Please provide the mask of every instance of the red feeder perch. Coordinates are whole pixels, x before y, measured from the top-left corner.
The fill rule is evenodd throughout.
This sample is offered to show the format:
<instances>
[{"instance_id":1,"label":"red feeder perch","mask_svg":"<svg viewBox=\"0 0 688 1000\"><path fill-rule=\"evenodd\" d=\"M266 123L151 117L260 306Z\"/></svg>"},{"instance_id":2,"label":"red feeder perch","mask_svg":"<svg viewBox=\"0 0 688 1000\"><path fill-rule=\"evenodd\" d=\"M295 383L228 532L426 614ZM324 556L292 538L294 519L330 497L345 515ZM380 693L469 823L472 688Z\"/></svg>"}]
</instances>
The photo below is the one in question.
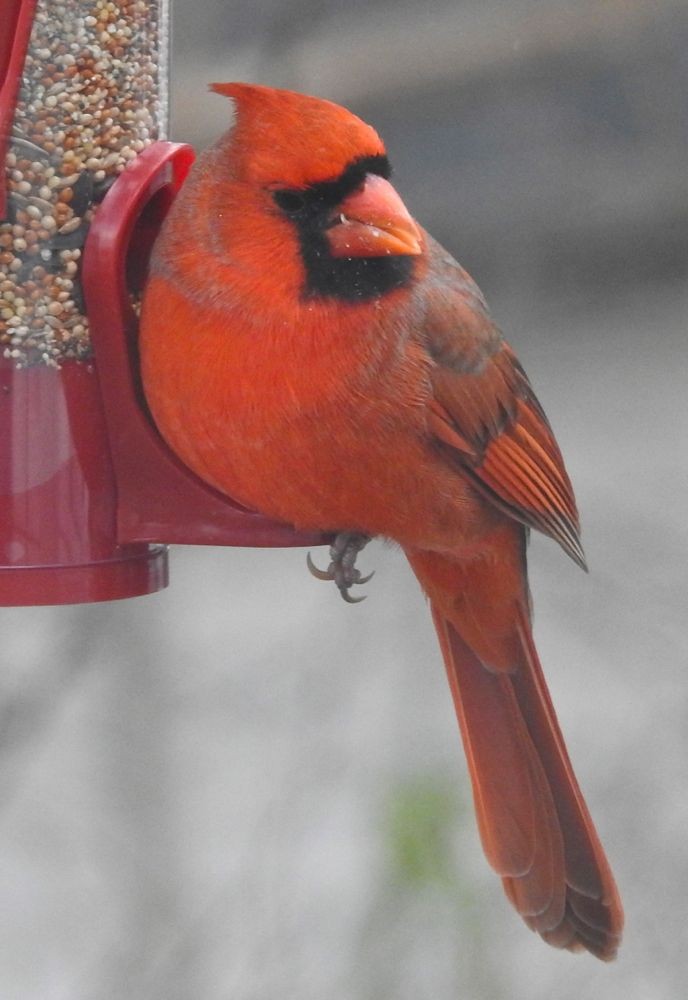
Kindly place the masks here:
<instances>
[{"instance_id":1,"label":"red feeder perch","mask_svg":"<svg viewBox=\"0 0 688 1000\"><path fill-rule=\"evenodd\" d=\"M108 28L98 20L111 15L94 5L92 26L81 3L73 24L51 24L51 5L33 0L0 0L0 155L5 156L7 187L0 179L0 338L5 348L0 367L0 605L77 603L137 596L159 590L167 584L167 543L261 546L313 545L327 541L321 535L305 535L239 507L206 485L180 463L161 440L147 412L138 377L136 316L131 297L144 283L148 255L161 221L193 160L191 147L154 140L161 121L145 121L148 107L156 105L150 94L117 93L100 38ZM135 26L131 78L151 79L151 59L167 42L165 4L153 0L145 5L147 22ZM165 105L163 73L158 80L158 107ZM118 24L113 21L112 42L116 50ZM69 110L69 128L61 117L61 108Z\"/></svg>"},{"instance_id":2,"label":"red feeder perch","mask_svg":"<svg viewBox=\"0 0 688 1000\"><path fill-rule=\"evenodd\" d=\"M327 540L320 534L299 534L291 527L246 510L202 482L177 459L161 439L148 415L138 377L137 320L128 291L144 276L149 252L161 223L195 156L190 146L161 141L147 148L114 184L98 210L87 240L82 275L97 364L102 373L101 388L118 491L117 517L119 541L262 546L320 545Z\"/></svg>"}]
</instances>

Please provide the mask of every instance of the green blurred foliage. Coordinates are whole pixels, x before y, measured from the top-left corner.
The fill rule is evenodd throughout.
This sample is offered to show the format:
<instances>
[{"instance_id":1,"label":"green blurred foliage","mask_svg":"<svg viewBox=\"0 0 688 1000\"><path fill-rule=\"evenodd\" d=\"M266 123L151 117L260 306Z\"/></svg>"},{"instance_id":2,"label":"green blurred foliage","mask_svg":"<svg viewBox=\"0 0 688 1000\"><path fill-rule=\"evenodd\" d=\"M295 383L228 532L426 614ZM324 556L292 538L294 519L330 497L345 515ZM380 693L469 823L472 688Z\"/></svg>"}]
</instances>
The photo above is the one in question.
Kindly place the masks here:
<instances>
[{"instance_id":1,"label":"green blurred foliage","mask_svg":"<svg viewBox=\"0 0 688 1000\"><path fill-rule=\"evenodd\" d=\"M384 830L385 844L393 879L400 884L418 888L428 885L455 887L457 880L456 862L453 849L457 820L463 809L458 800L456 790L448 782L429 776L398 785L388 799Z\"/></svg>"}]
</instances>

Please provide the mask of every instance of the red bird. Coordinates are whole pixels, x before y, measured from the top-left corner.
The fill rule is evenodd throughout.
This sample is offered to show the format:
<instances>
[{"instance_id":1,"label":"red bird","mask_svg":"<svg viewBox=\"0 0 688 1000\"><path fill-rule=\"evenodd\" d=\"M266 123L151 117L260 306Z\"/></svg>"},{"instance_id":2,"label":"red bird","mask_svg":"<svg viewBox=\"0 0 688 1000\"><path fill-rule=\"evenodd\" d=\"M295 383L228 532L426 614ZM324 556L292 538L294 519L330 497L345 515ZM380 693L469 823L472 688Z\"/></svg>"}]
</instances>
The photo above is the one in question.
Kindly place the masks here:
<instances>
[{"instance_id":1,"label":"red bird","mask_svg":"<svg viewBox=\"0 0 688 1000\"><path fill-rule=\"evenodd\" d=\"M155 248L141 318L141 359L146 394L158 428L171 447L201 478L246 506L302 528L337 532L327 573L345 595L361 578L354 557L371 535L399 542L429 600L453 695L470 771L480 836L489 863L501 877L508 898L529 926L554 946L613 959L622 935L622 908L612 873L572 769L533 642L526 570L526 546L529 526L551 535L576 562L584 566L575 498L552 430L522 368L490 318L484 299L470 277L412 218L391 183L385 147L375 131L348 111L325 100L257 86L227 83L213 89L233 99L237 117L232 129L200 157L170 213Z\"/></svg>"}]
</instances>

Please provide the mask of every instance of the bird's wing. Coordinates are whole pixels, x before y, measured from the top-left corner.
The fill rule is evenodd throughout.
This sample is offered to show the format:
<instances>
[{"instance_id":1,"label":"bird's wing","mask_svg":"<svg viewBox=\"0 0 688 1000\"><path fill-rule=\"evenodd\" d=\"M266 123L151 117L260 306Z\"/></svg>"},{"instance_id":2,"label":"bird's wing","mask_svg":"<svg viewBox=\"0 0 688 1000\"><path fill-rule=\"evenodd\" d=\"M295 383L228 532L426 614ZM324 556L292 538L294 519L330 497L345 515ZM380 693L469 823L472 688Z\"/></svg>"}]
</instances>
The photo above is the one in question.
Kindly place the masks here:
<instances>
[{"instance_id":1,"label":"bird's wing","mask_svg":"<svg viewBox=\"0 0 688 1000\"><path fill-rule=\"evenodd\" d=\"M555 538L576 562L585 568L585 557L581 546L578 514L573 491L557 444L548 421L518 360L491 320L477 286L446 252L436 245L431 253L431 271L427 285L426 311L423 329L424 346L434 362L431 371L433 393L428 411L428 427L435 440L452 461L458 462L477 488L497 506L515 518Z\"/></svg>"}]
</instances>

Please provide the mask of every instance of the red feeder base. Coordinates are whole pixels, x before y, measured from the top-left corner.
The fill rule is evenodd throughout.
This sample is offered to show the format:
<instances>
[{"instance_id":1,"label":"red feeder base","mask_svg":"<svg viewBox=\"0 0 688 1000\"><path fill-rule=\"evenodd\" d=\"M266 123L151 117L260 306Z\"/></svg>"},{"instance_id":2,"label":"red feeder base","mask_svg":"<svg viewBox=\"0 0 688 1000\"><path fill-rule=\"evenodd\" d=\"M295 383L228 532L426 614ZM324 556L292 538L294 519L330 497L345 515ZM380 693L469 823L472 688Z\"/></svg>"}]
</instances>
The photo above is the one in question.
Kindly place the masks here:
<instances>
[{"instance_id":1,"label":"red feeder base","mask_svg":"<svg viewBox=\"0 0 688 1000\"><path fill-rule=\"evenodd\" d=\"M163 547L142 547L143 551L136 553L126 551L113 560L81 565L0 567L0 606L30 606L84 603L124 599L153 593L167 586L167 550Z\"/></svg>"},{"instance_id":2,"label":"red feeder base","mask_svg":"<svg viewBox=\"0 0 688 1000\"><path fill-rule=\"evenodd\" d=\"M119 545L116 532L116 492L97 377L94 366L70 361L58 370L39 366L18 370L13 362L0 359L0 424L4 445L0 452L0 605L40 605L112 600L154 592L167 585L167 555L165 547L142 544Z\"/></svg>"}]
</instances>

